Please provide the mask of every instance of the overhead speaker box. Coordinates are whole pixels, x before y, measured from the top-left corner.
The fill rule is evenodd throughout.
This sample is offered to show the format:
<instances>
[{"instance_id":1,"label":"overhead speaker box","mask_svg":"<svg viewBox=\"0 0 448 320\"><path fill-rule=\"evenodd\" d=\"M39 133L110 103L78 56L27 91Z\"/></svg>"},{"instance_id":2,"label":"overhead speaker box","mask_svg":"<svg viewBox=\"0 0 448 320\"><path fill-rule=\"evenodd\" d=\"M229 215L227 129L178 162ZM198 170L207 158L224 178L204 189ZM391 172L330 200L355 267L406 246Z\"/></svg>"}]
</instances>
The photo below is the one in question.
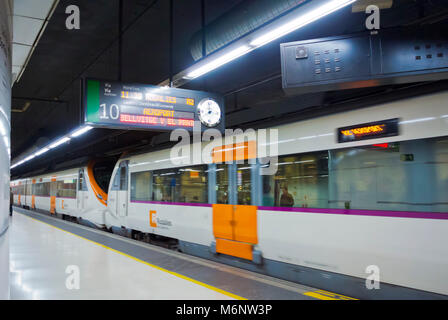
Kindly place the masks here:
<instances>
[{"instance_id":1,"label":"overhead speaker box","mask_svg":"<svg viewBox=\"0 0 448 320\"><path fill-rule=\"evenodd\" d=\"M282 76L284 90L288 94L298 94L349 89L407 83L448 79L448 28L436 28L423 29L390 29L380 30L377 34L365 33L281 44Z\"/></svg>"}]
</instances>

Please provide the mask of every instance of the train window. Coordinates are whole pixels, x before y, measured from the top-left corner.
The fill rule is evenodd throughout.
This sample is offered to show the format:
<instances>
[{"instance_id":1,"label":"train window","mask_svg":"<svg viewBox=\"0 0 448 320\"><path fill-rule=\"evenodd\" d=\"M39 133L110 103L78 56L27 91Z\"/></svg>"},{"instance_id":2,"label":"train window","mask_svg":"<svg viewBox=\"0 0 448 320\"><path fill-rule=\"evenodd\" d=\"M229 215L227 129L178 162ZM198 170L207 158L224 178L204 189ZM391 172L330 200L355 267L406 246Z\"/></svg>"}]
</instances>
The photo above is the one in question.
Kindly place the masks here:
<instances>
[{"instance_id":1,"label":"train window","mask_svg":"<svg viewBox=\"0 0 448 320\"><path fill-rule=\"evenodd\" d=\"M218 164L216 168L216 181L217 203L219 204L229 204L229 172L228 165L224 164Z\"/></svg>"},{"instance_id":2,"label":"train window","mask_svg":"<svg viewBox=\"0 0 448 320\"><path fill-rule=\"evenodd\" d=\"M120 170L118 170L114 177L111 190L115 191L119 190L120 186L120 178L119 173L120 175Z\"/></svg>"},{"instance_id":3,"label":"train window","mask_svg":"<svg viewBox=\"0 0 448 320\"><path fill-rule=\"evenodd\" d=\"M111 179L112 174L115 167L116 161L102 161L95 163L95 164L93 168L93 175L96 182L101 189L102 190L106 192L109 190L109 186Z\"/></svg>"},{"instance_id":4,"label":"train window","mask_svg":"<svg viewBox=\"0 0 448 320\"><path fill-rule=\"evenodd\" d=\"M121 167L120 170L120 185L119 189L123 191L123 190L127 190L127 168L125 167Z\"/></svg>"},{"instance_id":5,"label":"train window","mask_svg":"<svg viewBox=\"0 0 448 320\"><path fill-rule=\"evenodd\" d=\"M324 208L328 207L328 152L318 152L316 153L279 157L278 164L278 169L275 176L263 176L263 206L294 207L309 207Z\"/></svg>"},{"instance_id":6,"label":"train window","mask_svg":"<svg viewBox=\"0 0 448 320\"><path fill-rule=\"evenodd\" d=\"M156 201L185 203L208 203L208 181L207 166L193 166L195 167L177 168L154 171L153 174L153 199Z\"/></svg>"},{"instance_id":7,"label":"train window","mask_svg":"<svg viewBox=\"0 0 448 320\"><path fill-rule=\"evenodd\" d=\"M80 169L78 175L78 190L81 191L88 191L86 181L84 175L84 169Z\"/></svg>"},{"instance_id":8,"label":"train window","mask_svg":"<svg viewBox=\"0 0 448 320\"><path fill-rule=\"evenodd\" d=\"M32 193L32 186L31 182L29 183L27 183L26 188L26 195L32 195L33 191Z\"/></svg>"},{"instance_id":9,"label":"train window","mask_svg":"<svg viewBox=\"0 0 448 320\"><path fill-rule=\"evenodd\" d=\"M76 198L76 188L77 180L75 179L68 179L70 180L58 181L57 184L57 191L56 195L57 197L66 198Z\"/></svg>"},{"instance_id":10,"label":"train window","mask_svg":"<svg viewBox=\"0 0 448 320\"><path fill-rule=\"evenodd\" d=\"M58 182L56 181L52 181L50 184L50 196L57 196L57 192Z\"/></svg>"},{"instance_id":11,"label":"train window","mask_svg":"<svg viewBox=\"0 0 448 320\"><path fill-rule=\"evenodd\" d=\"M251 180L251 166L247 164L237 164L237 185L238 205L251 205L251 189L252 185Z\"/></svg>"},{"instance_id":12,"label":"train window","mask_svg":"<svg viewBox=\"0 0 448 320\"><path fill-rule=\"evenodd\" d=\"M152 201L152 193L151 189L152 185L151 176L151 172L139 172L131 174L131 201Z\"/></svg>"},{"instance_id":13,"label":"train window","mask_svg":"<svg viewBox=\"0 0 448 320\"><path fill-rule=\"evenodd\" d=\"M288 207L352 209L399 211L436 212L448 212L448 138L444 137L366 146L279 157L277 175L263 177L263 206Z\"/></svg>"},{"instance_id":14,"label":"train window","mask_svg":"<svg viewBox=\"0 0 448 320\"><path fill-rule=\"evenodd\" d=\"M47 183L41 183L35 184L35 195L38 196L45 197L49 197L50 195L50 182L45 182Z\"/></svg>"},{"instance_id":15,"label":"train window","mask_svg":"<svg viewBox=\"0 0 448 320\"><path fill-rule=\"evenodd\" d=\"M437 212L448 212L448 138L444 138L414 140L397 143L351 149L337 150L331 152L330 173L331 180L330 187L330 202L332 207L339 208L402 211Z\"/></svg>"}]
</instances>

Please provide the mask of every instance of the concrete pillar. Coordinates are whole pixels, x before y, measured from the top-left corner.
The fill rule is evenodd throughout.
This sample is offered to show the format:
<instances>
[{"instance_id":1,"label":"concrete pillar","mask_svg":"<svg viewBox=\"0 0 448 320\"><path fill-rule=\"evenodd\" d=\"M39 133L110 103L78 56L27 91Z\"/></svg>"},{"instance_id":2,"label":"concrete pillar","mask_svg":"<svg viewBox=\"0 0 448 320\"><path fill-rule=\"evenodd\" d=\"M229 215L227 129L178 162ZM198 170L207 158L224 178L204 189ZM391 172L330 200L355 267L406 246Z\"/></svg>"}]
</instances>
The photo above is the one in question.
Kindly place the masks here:
<instances>
[{"instance_id":1,"label":"concrete pillar","mask_svg":"<svg viewBox=\"0 0 448 320\"><path fill-rule=\"evenodd\" d=\"M12 1L8 0L4 1L0 1L0 299L9 299L9 248L8 237L10 190L10 132L11 94L11 79L12 25Z\"/></svg>"}]
</instances>

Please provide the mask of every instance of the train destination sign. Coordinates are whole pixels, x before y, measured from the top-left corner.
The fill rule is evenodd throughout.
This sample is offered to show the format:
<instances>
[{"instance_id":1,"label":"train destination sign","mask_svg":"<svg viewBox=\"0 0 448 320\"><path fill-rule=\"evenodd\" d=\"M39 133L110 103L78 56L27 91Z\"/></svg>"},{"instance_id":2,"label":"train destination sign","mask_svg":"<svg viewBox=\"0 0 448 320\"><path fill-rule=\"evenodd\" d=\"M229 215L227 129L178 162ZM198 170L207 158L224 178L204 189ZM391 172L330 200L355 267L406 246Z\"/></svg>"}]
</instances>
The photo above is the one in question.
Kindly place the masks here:
<instances>
[{"instance_id":1,"label":"train destination sign","mask_svg":"<svg viewBox=\"0 0 448 320\"><path fill-rule=\"evenodd\" d=\"M196 122L201 124L201 129L213 128L224 131L224 117L225 113L223 96L206 92L139 84L125 84L118 82L87 79L84 85L84 99L85 123L97 127L127 129L137 129L163 131L169 131L180 128L192 131L196 120Z\"/></svg>"},{"instance_id":2,"label":"train destination sign","mask_svg":"<svg viewBox=\"0 0 448 320\"><path fill-rule=\"evenodd\" d=\"M399 135L399 119L391 119L387 120L368 123L346 127L338 129L338 142L341 143L358 141L362 140L382 138L390 137Z\"/></svg>"}]
</instances>

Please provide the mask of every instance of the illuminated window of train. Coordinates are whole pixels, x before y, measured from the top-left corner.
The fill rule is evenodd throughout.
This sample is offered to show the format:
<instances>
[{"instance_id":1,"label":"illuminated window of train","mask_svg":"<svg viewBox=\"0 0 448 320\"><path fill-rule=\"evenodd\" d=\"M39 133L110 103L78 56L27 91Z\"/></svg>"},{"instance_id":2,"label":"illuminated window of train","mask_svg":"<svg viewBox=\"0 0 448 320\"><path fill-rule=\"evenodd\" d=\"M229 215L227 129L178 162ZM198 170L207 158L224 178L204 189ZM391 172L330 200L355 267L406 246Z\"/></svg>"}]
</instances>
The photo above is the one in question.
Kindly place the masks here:
<instances>
[{"instance_id":1,"label":"illuminated window of train","mask_svg":"<svg viewBox=\"0 0 448 320\"><path fill-rule=\"evenodd\" d=\"M57 192L58 182L56 181L52 181L50 184L50 196L57 196Z\"/></svg>"},{"instance_id":2,"label":"illuminated window of train","mask_svg":"<svg viewBox=\"0 0 448 320\"><path fill-rule=\"evenodd\" d=\"M31 182L29 183L27 183L26 188L26 195L32 195L32 186Z\"/></svg>"},{"instance_id":3,"label":"illuminated window of train","mask_svg":"<svg viewBox=\"0 0 448 320\"><path fill-rule=\"evenodd\" d=\"M216 168L216 181L217 203L220 204L229 204L229 178L228 165L224 164L218 164Z\"/></svg>"},{"instance_id":4,"label":"illuminated window of train","mask_svg":"<svg viewBox=\"0 0 448 320\"><path fill-rule=\"evenodd\" d=\"M76 198L76 186L77 180L75 179L68 179L70 180L58 181L57 184L57 190L56 195L57 197L66 198Z\"/></svg>"},{"instance_id":5,"label":"illuminated window of train","mask_svg":"<svg viewBox=\"0 0 448 320\"><path fill-rule=\"evenodd\" d=\"M131 173L131 201L151 201L152 197L151 186L152 186L151 179L151 172L140 172L136 173Z\"/></svg>"},{"instance_id":6,"label":"illuminated window of train","mask_svg":"<svg viewBox=\"0 0 448 320\"><path fill-rule=\"evenodd\" d=\"M172 169L153 171L153 197L155 201L187 203L208 203L208 183L207 166L193 166L195 167L175 168Z\"/></svg>"},{"instance_id":7,"label":"illuminated window of train","mask_svg":"<svg viewBox=\"0 0 448 320\"><path fill-rule=\"evenodd\" d=\"M237 167L237 196L239 205L251 205L251 189L252 185L251 180L251 166L248 164L239 164Z\"/></svg>"},{"instance_id":8,"label":"illuminated window of train","mask_svg":"<svg viewBox=\"0 0 448 320\"><path fill-rule=\"evenodd\" d=\"M38 183L34 185L34 195L44 197L49 197L50 195L50 182L45 182L47 183Z\"/></svg>"},{"instance_id":9,"label":"illuminated window of train","mask_svg":"<svg viewBox=\"0 0 448 320\"><path fill-rule=\"evenodd\" d=\"M329 192L331 207L336 208L399 211L435 212L448 212L448 137L442 138L421 139L381 145L331 151Z\"/></svg>"},{"instance_id":10,"label":"illuminated window of train","mask_svg":"<svg viewBox=\"0 0 448 320\"><path fill-rule=\"evenodd\" d=\"M443 137L382 144L279 157L277 175L263 177L263 206L317 208L354 209L396 211L435 212L448 212L448 137Z\"/></svg>"},{"instance_id":11,"label":"illuminated window of train","mask_svg":"<svg viewBox=\"0 0 448 320\"><path fill-rule=\"evenodd\" d=\"M264 176L263 181L263 206L290 207L305 207L324 208L328 207L328 152L317 152L315 153L279 157L277 165L278 169L275 176Z\"/></svg>"}]
</instances>

